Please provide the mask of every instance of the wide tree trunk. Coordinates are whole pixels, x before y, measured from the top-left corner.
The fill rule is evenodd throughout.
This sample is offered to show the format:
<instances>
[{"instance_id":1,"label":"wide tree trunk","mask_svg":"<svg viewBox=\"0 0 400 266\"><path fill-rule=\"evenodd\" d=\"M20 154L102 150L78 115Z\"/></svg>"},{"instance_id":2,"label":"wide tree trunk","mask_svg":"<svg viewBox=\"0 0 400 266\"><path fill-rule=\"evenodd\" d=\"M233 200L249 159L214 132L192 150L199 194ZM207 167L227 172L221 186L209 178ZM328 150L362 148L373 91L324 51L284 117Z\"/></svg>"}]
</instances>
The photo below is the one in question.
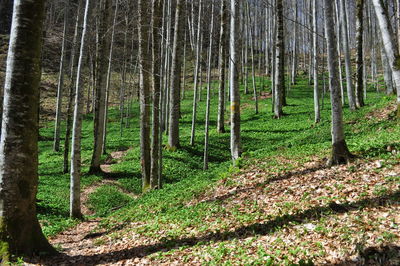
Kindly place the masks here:
<instances>
[{"instance_id":1,"label":"wide tree trunk","mask_svg":"<svg viewBox=\"0 0 400 266\"><path fill-rule=\"evenodd\" d=\"M240 2L237 0L230 0L231 4L230 37L230 85L231 125L231 135L230 139L231 155L234 165L241 155L241 146L240 125L241 121L240 114L240 104L239 81L239 74L238 72L240 68L239 51L238 43L239 33L238 21L240 16L239 11Z\"/></svg>"},{"instance_id":2,"label":"wide tree trunk","mask_svg":"<svg viewBox=\"0 0 400 266\"><path fill-rule=\"evenodd\" d=\"M140 138L141 156L142 178L142 186L143 192L147 192L151 187L150 181L151 163L150 126L150 89L151 59L149 59L151 56L148 49L149 31L150 21L149 12L150 8L149 1L145 0L139 0L139 53L140 75Z\"/></svg>"},{"instance_id":3,"label":"wide tree trunk","mask_svg":"<svg viewBox=\"0 0 400 266\"><path fill-rule=\"evenodd\" d=\"M176 5L175 21L174 30L174 38L172 50L171 80L170 93L170 103L169 120L168 143L169 147L173 150L179 147L179 129L180 107L181 76L181 70L183 46L184 46L182 42L184 40L183 35L184 31L183 30L185 19L184 11L185 11L184 7L181 0L177 0Z\"/></svg>"},{"instance_id":4,"label":"wide tree trunk","mask_svg":"<svg viewBox=\"0 0 400 266\"><path fill-rule=\"evenodd\" d=\"M44 0L29 1L15 0L14 7L13 24L10 39L5 82L5 94L2 130L2 136L0 146L0 217L1 221L0 228L0 260L5 266L11 257L28 256L55 253L55 251L48 242L43 234L36 216L36 197L38 186L38 133L39 87L41 75L42 28L44 17Z\"/></svg>"},{"instance_id":5,"label":"wide tree trunk","mask_svg":"<svg viewBox=\"0 0 400 266\"><path fill-rule=\"evenodd\" d=\"M343 163L347 163L352 156L347 147L345 139L343 121L343 113L341 99L339 80L339 76L338 57L336 37L333 15L333 2L330 0L324 0L325 6L325 27L327 43L328 60L328 64L330 83L330 88L332 111L332 156L329 162L330 165L334 165Z\"/></svg>"},{"instance_id":6,"label":"wide tree trunk","mask_svg":"<svg viewBox=\"0 0 400 266\"><path fill-rule=\"evenodd\" d=\"M100 18L98 30L98 45L97 43L98 51L96 57L96 63L97 71L95 89L94 122L94 145L89 173L97 173L101 172L100 163L102 152L104 137L104 127L106 96L107 78L108 60L107 56L110 50L110 36L108 28L110 24L111 12L111 7L112 5L111 0L101 0L99 10L101 15Z\"/></svg>"},{"instance_id":7,"label":"wide tree trunk","mask_svg":"<svg viewBox=\"0 0 400 266\"><path fill-rule=\"evenodd\" d=\"M397 116L400 117L400 58L398 50L397 45L393 38L394 37L389 18L387 12L384 8L384 2L381 0L372 0L378 20L381 33L387 58L389 63L392 70L393 79L396 87L397 95Z\"/></svg>"},{"instance_id":8,"label":"wide tree trunk","mask_svg":"<svg viewBox=\"0 0 400 266\"><path fill-rule=\"evenodd\" d=\"M83 101L83 77L82 73L83 69L83 65L85 57L86 39L89 21L90 11L90 0L86 0L83 26L81 38L80 54L77 68L75 94L75 102L73 120L72 138L71 167L70 176L71 180L70 185L70 216L73 218L82 218L80 196L81 159L81 139L83 114L82 116L84 102Z\"/></svg>"}]
</instances>

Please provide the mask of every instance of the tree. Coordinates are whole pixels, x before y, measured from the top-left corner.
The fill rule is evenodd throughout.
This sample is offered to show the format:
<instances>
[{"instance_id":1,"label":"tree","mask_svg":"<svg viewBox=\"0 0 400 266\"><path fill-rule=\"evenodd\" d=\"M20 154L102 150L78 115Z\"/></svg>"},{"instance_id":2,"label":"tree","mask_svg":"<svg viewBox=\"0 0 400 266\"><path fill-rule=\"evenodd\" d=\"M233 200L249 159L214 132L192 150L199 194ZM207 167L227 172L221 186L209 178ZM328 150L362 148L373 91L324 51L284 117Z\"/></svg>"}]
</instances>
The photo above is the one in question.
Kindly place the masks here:
<instances>
[{"instance_id":1,"label":"tree","mask_svg":"<svg viewBox=\"0 0 400 266\"><path fill-rule=\"evenodd\" d=\"M161 159L162 154L161 143L162 138L160 118L161 116L161 94L160 87L161 83L160 68L161 63L160 44L160 36L159 32L161 28L162 24L163 2L162 0L153 0L152 15L152 61L152 70L153 76L152 80L153 90L153 102L152 137L153 135L151 146L151 165L150 182L152 188L161 188L161 176L162 172Z\"/></svg>"},{"instance_id":2,"label":"tree","mask_svg":"<svg viewBox=\"0 0 400 266\"><path fill-rule=\"evenodd\" d=\"M172 50L171 80L170 91L170 103L169 120L168 143L169 147L173 150L179 147L179 129L180 107L181 76L181 68L183 45L182 41L184 40L183 35L183 30L185 19L184 13L185 9L182 3L182 0L177 0L176 5L175 21L174 30L174 38Z\"/></svg>"},{"instance_id":3,"label":"tree","mask_svg":"<svg viewBox=\"0 0 400 266\"><path fill-rule=\"evenodd\" d=\"M351 110L355 110L357 108L356 105L356 101L353 87L352 82L352 77L351 58L349 40L348 28L345 2L344 0L340 0L340 18L342 22L341 24L342 26L342 39L343 47L345 62L346 75L347 91L349 103L349 106Z\"/></svg>"},{"instance_id":4,"label":"tree","mask_svg":"<svg viewBox=\"0 0 400 266\"><path fill-rule=\"evenodd\" d=\"M356 34L357 48L357 74L356 91L355 89L356 97L356 104L359 108L364 106L364 98L363 94L364 88L364 68L363 70L364 62L364 53L363 49L364 45L363 42L364 24L363 19L364 21L364 10L365 0L356 0L357 8L356 20L357 28Z\"/></svg>"},{"instance_id":5,"label":"tree","mask_svg":"<svg viewBox=\"0 0 400 266\"><path fill-rule=\"evenodd\" d=\"M81 39L80 53L77 68L75 92L75 100L73 120L71 157L70 184L70 216L73 218L82 218L80 198L80 187L81 165L81 144L83 101L83 77L82 73L85 54L87 32L90 16L90 0L86 0L86 4L84 14L84 18Z\"/></svg>"},{"instance_id":6,"label":"tree","mask_svg":"<svg viewBox=\"0 0 400 266\"><path fill-rule=\"evenodd\" d=\"M333 15L333 2L330 0L324 0L325 6L325 26L328 57L328 64L330 84L330 88L332 111L332 155L329 164L334 165L343 163L347 163L349 159L354 156L349 151L345 140L343 120L343 114L339 81L338 76L339 78L338 57L337 46Z\"/></svg>"},{"instance_id":7,"label":"tree","mask_svg":"<svg viewBox=\"0 0 400 266\"><path fill-rule=\"evenodd\" d=\"M110 23L111 13L111 0L101 0L99 11L100 11L99 26L97 34L98 34L97 41L98 39L98 49L96 57L96 63L97 71L95 89L94 122L94 145L89 173L97 173L101 172L100 163L101 156L103 151L105 110L106 101L107 73L108 65L107 54L110 49L110 36L108 33L108 28Z\"/></svg>"},{"instance_id":8,"label":"tree","mask_svg":"<svg viewBox=\"0 0 400 266\"><path fill-rule=\"evenodd\" d=\"M64 80L65 65L66 53L67 37L67 33L69 21L69 0L66 0L64 8L64 20L63 39L61 55L58 86L57 95L56 120L55 124L54 143L53 148L57 153L60 149L60 135L61 127L60 129L61 124L62 102L63 98Z\"/></svg>"},{"instance_id":9,"label":"tree","mask_svg":"<svg viewBox=\"0 0 400 266\"><path fill-rule=\"evenodd\" d=\"M240 62L238 52L238 40L239 34L237 25L240 16L239 9L240 2L237 0L231 0L231 4L230 8L231 12L230 27L230 40L229 44L230 50L230 86L231 124L231 135L230 140L231 154L234 165L241 155L241 148L240 125L241 120L240 115L240 105L239 82L239 71L240 67L239 62Z\"/></svg>"},{"instance_id":10,"label":"tree","mask_svg":"<svg viewBox=\"0 0 400 266\"><path fill-rule=\"evenodd\" d=\"M139 53L140 75L140 140L141 156L142 178L142 186L143 192L147 192L151 188L150 179L151 164L150 143L150 75L151 71L150 56L148 49L149 31L150 20L148 15L149 13L149 4L147 0L139 0Z\"/></svg>"},{"instance_id":11,"label":"tree","mask_svg":"<svg viewBox=\"0 0 400 266\"><path fill-rule=\"evenodd\" d=\"M208 170L208 165L209 159L208 160L209 153L208 155L209 145L209 132L210 122L211 88L211 82L212 76L211 78L212 58L213 39L214 29L214 11L215 5L214 0L211 0L211 12L210 35L210 40L208 54L207 78L207 94L206 107L205 130L204 153L203 168L204 170Z\"/></svg>"},{"instance_id":12,"label":"tree","mask_svg":"<svg viewBox=\"0 0 400 266\"><path fill-rule=\"evenodd\" d=\"M400 117L400 58L398 50L397 45L393 38L393 32L387 12L384 7L384 4L382 0L372 0L379 25L387 58L390 66L392 70L393 79L396 87L397 95L397 116Z\"/></svg>"},{"instance_id":13,"label":"tree","mask_svg":"<svg viewBox=\"0 0 400 266\"><path fill-rule=\"evenodd\" d=\"M276 42L275 76L274 83L275 81L274 98L274 117L278 119L283 116L283 106L285 85L284 68L284 55L285 51L284 40L284 34L283 11L283 0L277 0L276 3L277 29Z\"/></svg>"},{"instance_id":14,"label":"tree","mask_svg":"<svg viewBox=\"0 0 400 266\"><path fill-rule=\"evenodd\" d=\"M317 7L318 2L317 0L313 0L313 74L314 80L313 84L314 88L314 107L315 117L314 119L315 123L319 123L321 118L320 117L320 106L319 101L320 97L319 94L318 73L318 20L317 15L318 5Z\"/></svg>"},{"instance_id":15,"label":"tree","mask_svg":"<svg viewBox=\"0 0 400 266\"><path fill-rule=\"evenodd\" d=\"M83 0L78 0L78 4L76 20L73 39L72 43L70 61L70 81L68 97L67 116L66 129L64 146L63 163L63 173L69 173L69 160L70 142L72 127L73 120L72 115L73 104L74 98L74 92L76 80L76 70L78 63L79 59L78 54L79 49L78 49L80 42L81 37L81 33L80 29L83 18L83 13L81 11L83 4Z\"/></svg>"},{"instance_id":16,"label":"tree","mask_svg":"<svg viewBox=\"0 0 400 266\"><path fill-rule=\"evenodd\" d=\"M194 146L195 142L195 132L196 124L198 95L199 79L199 74L201 55L201 40L202 32L201 28L202 8L202 0L199 0L198 22L197 31L196 43L195 48L196 58L194 72L194 85L193 106L192 121L191 134L191 138L190 142L191 146Z\"/></svg>"},{"instance_id":17,"label":"tree","mask_svg":"<svg viewBox=\"0 0 400 266\"><path fill-rule=\"evenodd\" d=\"M221 22L220 29L219 52L219 58L218 62L219 76L219 91L218 106L218 110L217 129L219 133L225 133L224 121L225 123L225 85L226 81L225 72L225 66L227 50L226 48L227 40L227 9L226 0L221 0Z\"/></svg>"},{"instance_id":18,"label":"tree","mask_svg":"<svg viewBox=\"0 0 400 266\"><path fill-rule=\"evenodd\" d=\"M0 214L1 224L0 228L1 262L5 263L10 259L10 255L21 256L30 256L41 253L56 253L43 234L36 215L36 197L38 186L38 128L39 86L41 75L42 28L44 17L45 0L29 1L14 0L14 11L7 64L2 132L0 147Z\"/></svg>"}]
</instances>

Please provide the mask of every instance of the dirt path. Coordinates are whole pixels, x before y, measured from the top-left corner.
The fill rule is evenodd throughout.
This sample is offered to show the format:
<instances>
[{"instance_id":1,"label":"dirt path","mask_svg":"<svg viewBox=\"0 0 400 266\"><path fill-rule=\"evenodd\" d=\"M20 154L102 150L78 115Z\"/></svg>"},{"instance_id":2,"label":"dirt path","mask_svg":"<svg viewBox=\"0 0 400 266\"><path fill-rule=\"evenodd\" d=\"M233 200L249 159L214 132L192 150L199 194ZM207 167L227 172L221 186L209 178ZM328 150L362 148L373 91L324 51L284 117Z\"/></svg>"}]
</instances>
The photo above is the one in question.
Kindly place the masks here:
<instances>
[{"instance_id":1,"label":"dirt path","mask_svg":"<svg viewBox=\"0 0 400 266\"><path fill-rule=\"evenodd\" d=\"M112 164L119 163L129 150L112 152L101 167L104 174L104 179L89 186L84 189L81 194L82 213L86 219L81 223L76 226L61 233L49 239L50 243L63 253L47 261L28 265L93 265L98 263L94 263L87 262L83 263L78 259L76 257L85 253L84 250L94 250L94 252L100 252L101 243L96 243L96 238L109 232L98 226L101 222L101 218L92 216L96 213L90 208L88 203L90 194L94 192L99 188L105 185L111 185L116 187L123 193L133 198L137 198L138 196L122 188L117 179L107 178L107 174L112 174Z\"/></svg>"}]
</instances>

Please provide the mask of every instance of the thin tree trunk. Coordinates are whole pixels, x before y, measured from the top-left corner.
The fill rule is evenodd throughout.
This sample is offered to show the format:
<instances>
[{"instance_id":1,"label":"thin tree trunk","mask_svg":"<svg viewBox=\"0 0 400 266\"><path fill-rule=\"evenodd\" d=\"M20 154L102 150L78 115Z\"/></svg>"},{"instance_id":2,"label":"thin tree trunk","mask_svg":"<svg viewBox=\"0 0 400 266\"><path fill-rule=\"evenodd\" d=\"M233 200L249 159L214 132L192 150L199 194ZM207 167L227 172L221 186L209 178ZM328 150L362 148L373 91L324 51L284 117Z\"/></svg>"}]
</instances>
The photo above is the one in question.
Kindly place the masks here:
<instances>
[{"instance_id":1,"label":"thin tree trunk","mask_svg":"<svg viewBox=\"0 0 400 266\"><path fill-rule=\"evenodd\" d=\"M115 34L115 30L117 22L117 18L119 7L119 0L116 0L116 4L114 14L113 24L112 28L111 41L109 54L108 63L107 78L106 82L105 101L105 106L104 121L103 132L102 153L105 155L107 152L107 136L108 114L108 109L109 97L111 82L112 62L114 50Z\"/></svg>"},{"instance_id":2,"label":"thin tree trunk","mask_svg":"<svg viewBox=\"0 0 400 266\"><path fill-rule=\"evenodd\" d=\"M344 134L343 118L343 114L338 76L339 76L338 59L336 36L334 28L333 9L333 2L330 0L324 0L325 6L325 29L327 38L328 64L330 79L330 88L332 111L332 156L328 164L334 165L343 163L347 163L352 156L347 147Z\"/></svg>"},{"instance_id":3,"label":"thin tree trunk","mask_svg":"<svg viewBox=\"0 0 400 266\"><path fill-rule=\"evenodd\" d=\"M221 22L220 29L219 52L219 67L218 65L219 71L219 91L218 106L218 110L217 129L220 134L225 132L224 122L225 118L225 85L226 81L225 70L225 58L227 53L226 49L227 29L227 15L228 17L227 11L226 0L221 0Z\"/></svg>"},{"instance_id":4,"label":"thin tree trunk","mask_svg":"<svg viewBox=\"0 0 400 266\"><path fill-rule=\"evenodd\" d=\"M204 152L203 163L203 168L204 170L208 170L208 166L209 160L208 158L209 142L210 109L211 99L211 83L212 53L213 44L214 26L214 11L215 5L214 0L211 0L211 6L212 4L211 13L210 36L210 40L208 54L207 78L207 92L206 107L205 130Z\"/></svg>"},{"instance_id":5,"label":"thin tree trunk","mask_svg":"<svg viewBox=\"0 0 400 266\"><path fill-rule=\"evenodd\" d=\"M110 49L110 35L107 33L110 22L111 14L111 7L112 5L111 0L103 0L100 2L101 8L100 6L101 14L100 23L98 31L98 52L96 60L97 74L95 89L96 90L94 112L94 145L89 173L101 173L100 162L102 152L104 137L104 133L105 105L107 81L107 69L109 63L106 56Z\"/></svg>"},{"instance_id":6,"label":"thin tree trunk","mask_svg":"<svg viewBox=\"0 0 400 266\"><path fill-rule=\"evenodd\" d=\"M80 27L81 27L83 13L79 11L81 11L83 3L83 0L79 0L78 5L76 22L74 35L72 45L70 63L70 81L67 112L67 118L65 140L64 144L63 167L63 173L65 174L69 172L69 158L70 142L72 126L72 112L74 101L75 96L74 92L74 88L76 81L76 68L79 59L78 54L79 50L78 49L80 43L81 35Z\"/></svg>"},{"instance_id":7,"label":"thin tree trunk","mask_svg":"<svg viewBox=\"0 0 400 266\"><path fill-rule=\"evenodd\" d=\"M190 145L194 147L195 141L195 133L197 112L198 92L198 87L199 73L201 54L200 55L201 39L201 27L202 5L202 0L199 0L199 4L198 23L197 31L196 46L196 57L194 73L194 82L193 103L193 110L192 119L191 136Z\"/></svg>"},{"instance_id":8,"label":"thin tree trunk","mask_svg":"<svg viewBox=\"0 0 400 266\"><path fill-rule=\"evenodd\" d=\"M363 80L364 76L363 70L364 62L363 45L364 25L364 16L363 16L365 1L363 0L357 0L357 15L356 24L357 30L356 34L357 46L357 76L356 91L355 89L356 95L356 104L358 108L364 107L364 99L363 94L364 90L363 86L364 86Z\"/></svg>"},{"instance_id":9,"label":"thin tree trunk","mask_svg":"<svg viewBox=\"0 0 400 266\"><path fill-rule=\"evenodd\" d=\"M61 122L62 106L64 82L65 63L66 53L67 38L67 34L69 23L69 0L65 1L64 19L63 40L61 54L60 65L58 85L57 94L56 115L55 128L54 139L54 143L53 147L54 151L59 152L60 150L60 140Z\"/></svg>"},{"instance_id":10,"label":"thin tree trunk","mask_svg":"<svg viewBox=\"0 0 400 266\"><path fill-rule=\"evenodd\" d=\"M354 110L357 108L356 103L355 95L352 82L352 77L351 58L349 41L348 28L346 13L346 9L345 2L344 0L340 0L340 18L342 22L342 36L343 48L345 60L347 91L349 103L349 106L350 110Z\"/></svg>"},{"instance_id":11,"label":"thin tree trunk","mask_svg":"<svg viewBox=\"0 0 400 266\"><path fill-rule=\"evenodd\" d=\"M147 0L139 0L139 49L140 71L140 140L141 156L142 178L142 186L143 192L147 192L151 187L150 181L151 163L150 125L150 85L151 61L148 49L149 31L150 21L148 16L149 4Z\"/></svg>"},{"instance_id":12,"label":"thin tree trunk","mask_svg":"<svg viewBox=\"0 0 400 266\"><path fill-rule=\"evenodd\" d=\"M285 50L284 43L284 36L283 13L283 0L277 0L276 5L277 26L276 49L275 72L274 109L274 117L278 119L283 116L283 109L282 111L283 104L283 100L285 87L284 82L285 84L284 69L284 54Z\"/></svg>"},{"instance_id":13,"label":"thin tree trunk","mask_svg":"<svg viewBox=\"0 0 400 266\"><path fill-rule=\"evenodd\" d=\"M318 7L318 2L317 0L313 0L313 63L314 91L314 104L315 120L314 118L315 123L319 123L321 118L320 113L320 106L319 102L320 102L318 78L318 24L318 20L317 16L318 12L317 13Z\"/></svg>"},{"instance_id":14,"label":"thin tree trunk","mask_svg":"<svg viewBox=\"0 0 400 266\"><path fill-rule=\"evenodd\" d=\"M171 76L170 97L169 127L168 142L169 147L173 150L179 147L180 143L179 130L180 106L181 77L181 66L183 45L182 42L183 38L182 37L185 18L184 11L184 7L181 0L177 0L176 5L175 21L174 30L174 40L172 54Z\"/></svg>"},{"instance_id":15,"label":"thin tree trunk","mask_svg":"<svg viewBox=\"0 0 400 266\"><path fill-rule=\"evenodd\" d=\"M231 136L230 141L231 153L232 159L235 165L241 154L241 146L240 125L241 121L240 114L240 105L239 82L239 77L238 73L240 68L239 63L238 52L239 50L237 45L239 36L238 27L237 27L240 14L239 13L239 7L240 5L238 0L231 0L231 9L230 32L230 83L231 117Z\"/></svg>"},{"instance_id":16,"label":"thin tree trunk","mask_svg":"<svg viewBox=\"0 0 400 266\"><path fill-rule=\"evenodd\" d=\"M81 162L81 135L82 127L83 95L83 77L82 73L85 54L86 38L89 21L90 4L90 0L86 0L86 3L81 41L80 54L77 69L75 97L74 115L72 135L71 169L70 174L71 179L70 188L70 216L73 218L82 218L81 208L80 193Z\"/></svg>"}]
</instances>

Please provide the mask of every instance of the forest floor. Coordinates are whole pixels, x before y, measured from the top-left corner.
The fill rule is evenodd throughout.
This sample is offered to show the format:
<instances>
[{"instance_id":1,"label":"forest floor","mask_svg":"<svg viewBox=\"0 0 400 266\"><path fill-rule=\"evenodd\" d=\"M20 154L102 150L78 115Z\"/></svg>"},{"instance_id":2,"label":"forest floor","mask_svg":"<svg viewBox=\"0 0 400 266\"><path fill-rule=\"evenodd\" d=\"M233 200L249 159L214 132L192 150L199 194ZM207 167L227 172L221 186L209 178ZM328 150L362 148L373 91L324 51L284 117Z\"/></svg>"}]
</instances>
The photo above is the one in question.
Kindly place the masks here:
<instances>
[{"instance_id":1,"label":"forest floor","mask_svg":"<svg viewBox=\"0 0 400 266\"><path fill-rule=\"evenodd\" d=\"M176 152L164 150L164 189L140 195L140 173L137 105L133 106L130 127L124 127L121 138L118 114L115 110L110 113L109 147L110 155L104 158L103 176L83 175L82 182L85 222L68 219L68 175L60 174L61 156L51 150L52 126L45 127L40 131L45 140L40 143L40 177L38 211L42 225L51 242L60 252L59 256L35 262L46 265L160 265L248 265L400 265L400 126L393 116L393 98L372 92L368 94L367 106L355 112L345 111L345 123L348 146L358 158L345 166L326 167L330 144L329 99L325 98L325 107L322 113L323 121L317 125L313 124L312 89L303 80L289 92L287 116L280 120L273 120L270 111L270 100L267 96L261 101L260 114L255 115L251 96L242 97L242 134L244 154L238 167L231 167L229 151L229 133L221 134L212 131L210 138L210 171L202 171L204 116L204 101L200 102L197 143L195 147L189 146L191 110L190 90L182 106L181 134L182 148ZM89 114L84 124L83 159L83 172L87 171L92 145L92 122ZM54 195L50 200L47 193ZM211 102L216 107L216 99Z\"/></svg>"}]
</instances>

